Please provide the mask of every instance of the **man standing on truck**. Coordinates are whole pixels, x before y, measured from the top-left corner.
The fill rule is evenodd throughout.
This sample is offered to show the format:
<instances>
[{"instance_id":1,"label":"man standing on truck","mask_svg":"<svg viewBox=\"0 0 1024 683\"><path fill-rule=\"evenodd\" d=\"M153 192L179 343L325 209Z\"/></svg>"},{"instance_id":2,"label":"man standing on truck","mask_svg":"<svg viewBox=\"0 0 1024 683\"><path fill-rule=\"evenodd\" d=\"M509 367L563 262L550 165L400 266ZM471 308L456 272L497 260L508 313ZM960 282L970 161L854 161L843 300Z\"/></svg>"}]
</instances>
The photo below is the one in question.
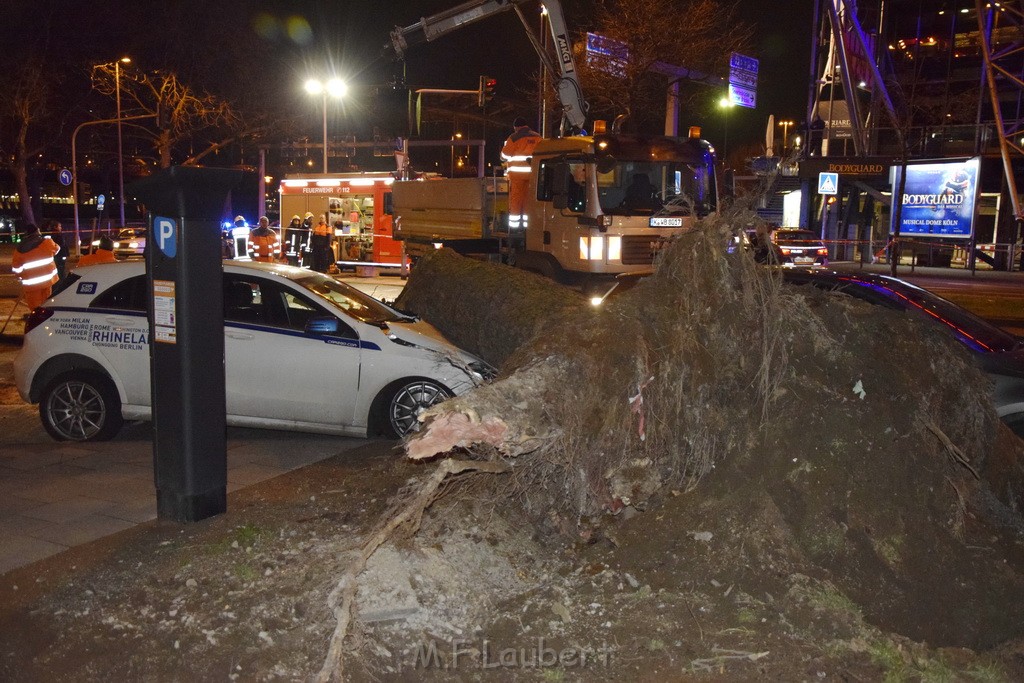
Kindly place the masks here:
<instances>
[{"instance_id":1,"label":"man standing on truck","mask_svg":"<svg viewBox=\"0 0 1024 683\"><path fill-rule=\"evenodd\" d=\"M525 118L517 117L514 122L514 131L507 139L501 151L501 158L506 164L506 172L509 182L509 231L525 230L527 226L526 204L529 182L529 175L531 170L530 161L534 148L541 139L540 134L530 128Z\"/></svg>"}]
</instances>

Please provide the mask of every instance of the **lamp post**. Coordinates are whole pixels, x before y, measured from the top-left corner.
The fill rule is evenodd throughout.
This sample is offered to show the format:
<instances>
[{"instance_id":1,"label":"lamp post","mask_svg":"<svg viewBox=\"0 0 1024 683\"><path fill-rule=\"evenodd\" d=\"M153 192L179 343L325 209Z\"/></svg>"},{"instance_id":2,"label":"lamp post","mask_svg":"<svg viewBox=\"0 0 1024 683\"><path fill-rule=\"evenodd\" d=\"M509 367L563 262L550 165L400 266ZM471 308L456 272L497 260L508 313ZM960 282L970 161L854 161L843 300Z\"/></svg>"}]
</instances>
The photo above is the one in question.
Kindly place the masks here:
<instances>
[{"instance_id":1,"label":"lamp post","mask_svg":"<svg viewBox=\"0 0 1024 683\"><path fill-rule=\"evenodd\" d=\"M121 114L120 85L120 64L127 64L131 62L130 57L124 57L114 62L115 70L116 116L117 122L118 151L119 203L120 226L123 227L125 223L125 208L124 185L123 162L123 152Z\"/></svg>"},{"instance_id":2,"label":"lamp post","mask_svg":"<svg viewBox=\"0 0 1024 683\"><path fill-rule=\"evenodd\" d=\"M120 117L112 119L104 119L85 122L76 127L71 138L72 168L72 191L74 211L74 221L75 237L76 243L80 241L79 230L79 181L77 171L77 158L76 141L79 131L85 126L110 123L116 123L119 125L122 120L133 120L151 118L156 116L151 114L149 115L143 115L133 116L122 119Z\"/></svg>"},{"instance_id":3,"label":"lamp post","mask_svg":"<svg viewBox=\"0 0 1024 683\"><path fill-rule=\"evenodd\" d=\"M311 78L306 81L305 86L307 92L312 95L322 95L323 109L323 173L328 174L328 147L327 124L327 104L329 96L339 99L343 97L347 91L347 85L341 80L336 78L327 80L326 82Z\"/></svg>"},{"instance_id":4,"label":"lamp post","mask_svg":"<svg viewBox=\"0 0 1024 683\"><path fill-rule=\"evenodd\" d=\"M788 142L788 131L790 127L794 125L794 122L790 120L779 121L777 124L783 128L782 151L784 155Z\"/></svg>"},{"instance_id":5,"label":"lamp post","mask_svg":"<svg viewBox=\"0 0 1024 683\"><path fill-rule=\"evenodd\" d=\"M723 160L727 167L728 146L729 111L733 108L734 104L732 100L727 96L721 98L718 103L719 107L724 110L724 119L723 156Z\"/></svg>"}]
</instances>

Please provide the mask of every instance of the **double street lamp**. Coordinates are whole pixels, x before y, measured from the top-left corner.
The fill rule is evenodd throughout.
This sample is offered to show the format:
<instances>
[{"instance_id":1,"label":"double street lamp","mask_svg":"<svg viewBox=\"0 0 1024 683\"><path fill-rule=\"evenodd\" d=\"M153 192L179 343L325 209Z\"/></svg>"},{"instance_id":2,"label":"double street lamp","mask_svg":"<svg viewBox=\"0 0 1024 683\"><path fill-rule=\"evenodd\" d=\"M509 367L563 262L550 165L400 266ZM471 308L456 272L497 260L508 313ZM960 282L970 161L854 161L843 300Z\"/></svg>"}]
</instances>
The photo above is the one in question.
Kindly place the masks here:
<instances>
[{"instance_id":1,"label":"double street lamp","mask_svg":"<svg viewBox=\"0 0 1024 683\"><path fill-rule=\"evenodd\" d=\"M782 147L783 155L788 143L788 131L790 127L794 125L794 121L788 120L782 120L784 121L779 121L777 125L781 126L783 130Z\"/></svg>"},{"instance_id":2,"label":"double street lamp","mask_svg":"<svg viewBox=\"0 0 1024 683\"><path fill-rule=\"evenodd\" d=\"M347 92L347 86L341 79L333 78L324 82L317 79L310 79L306 81L305 88L308 93L315 96L322 95L323 109L323 173L328 174L328 144L327 121L327 106L329 96L340 100Z\"/></svg>"}]
</instances>

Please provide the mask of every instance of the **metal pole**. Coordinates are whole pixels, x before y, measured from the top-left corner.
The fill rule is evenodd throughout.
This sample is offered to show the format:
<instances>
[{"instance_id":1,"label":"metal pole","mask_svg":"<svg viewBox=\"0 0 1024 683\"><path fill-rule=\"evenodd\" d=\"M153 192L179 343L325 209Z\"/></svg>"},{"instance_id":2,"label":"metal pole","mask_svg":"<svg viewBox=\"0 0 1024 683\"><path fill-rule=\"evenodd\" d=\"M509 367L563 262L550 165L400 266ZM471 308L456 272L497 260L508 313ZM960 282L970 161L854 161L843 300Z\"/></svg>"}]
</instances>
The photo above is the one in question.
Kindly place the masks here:
<instances>
[{"instance_id":1,"label":"metal pole","mask_svg":"<svg viewBox=\"0 0 1024 683\"><path fill-rule=\"evenodd\" d=\"M328 155L327 110L327 93L325 88L323 99L323 139L324 143L323 154L323 173L325 176L328 172Z\"/></svg>"},{"instance_id":2,"label":"metal pole","mask_svg":"<svg viewBox=\"0 0 1024 683\"><path fill-rule=\"evenodd\" d=\"M116 114L117 121L118 155L119 193L120 224L123 228L125 224L125 207L124 186L123 163L122 129L121 120L121 111L119 66L120 60L114 61L115 67Z\"/></svg>"},{"instance_id":3,"label":"metal pole","mask_svg":"<svg viewBox=\"0 0 1024 683\"><path fill-rule=\"evenodd\" d=\"M71 138L72 162L72 175L73 177L72 186L74 209L74 219L76 242L79 238L80 223L79 220L79 202L78 187L79 183L77 172L76 140L79 132L84 126L108 123L118 123L119 127L122 120L134 120L148 118L154 118L156 115L140 115L125 118L105 119L85 122L76 127Z\"/></svg>"},{"instance_id":4,"label":"metal pole","mask_svg":"<svg viewBox=\"0 0 1024 683\"><path fill-rule=\"evenodd\" d=\"M258 197L259 217L266 215L266 147L259 147L259 153L258 186Z\"/></svg>"}]
</instances>

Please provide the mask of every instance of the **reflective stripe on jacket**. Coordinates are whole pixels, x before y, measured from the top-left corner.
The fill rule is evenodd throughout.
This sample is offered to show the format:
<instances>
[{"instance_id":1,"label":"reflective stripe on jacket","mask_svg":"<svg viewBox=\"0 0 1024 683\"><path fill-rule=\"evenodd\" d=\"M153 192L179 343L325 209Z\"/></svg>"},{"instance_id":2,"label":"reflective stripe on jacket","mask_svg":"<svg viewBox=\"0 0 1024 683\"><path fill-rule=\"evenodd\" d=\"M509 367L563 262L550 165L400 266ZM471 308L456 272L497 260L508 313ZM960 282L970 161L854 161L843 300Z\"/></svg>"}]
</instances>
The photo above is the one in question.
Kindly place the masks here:
<instances>
[{"instance_id":1,"label":"reflective stripe on jacket","mask_svg":"<svg viewBox=\"0 0 1024 683\"><path fill-rule=\"evenodd\" d=\"M38 243L32 246L34 240L30 238L21 244L14 252L12 256L12 272L19 277L21 283L25 289L42 289L50 286L58 281L58 271L53 257L59 252L59 246L48 237L44 238L40 237Z\"/></svg>"},{"instance_id":2,"label":"reflective stripe on jacket","mask_svg":"<svg viewBox=\"0 0 1024 683\"><path fill-rule=\"evenodd\" d=\"M256 228L250 232L248 240L248 250L252 259L256 261L265 262L272 262L280 257L280 239L276 232L269 228L262 229Z\"/></svg>"},{"instance_id":3,"label":"reflective stripe on jacket","mask_svg":"<svg viewBox=\"0 0 1024 683\"><path fill-rule=\"evenodd\" d=\"M507 173L527 173L531 170L529 161L535 147L541 139L540 135L526 126L520 126L507 139L501 151L501 159L507 163Z\"/></svg>"}]
</instances>

